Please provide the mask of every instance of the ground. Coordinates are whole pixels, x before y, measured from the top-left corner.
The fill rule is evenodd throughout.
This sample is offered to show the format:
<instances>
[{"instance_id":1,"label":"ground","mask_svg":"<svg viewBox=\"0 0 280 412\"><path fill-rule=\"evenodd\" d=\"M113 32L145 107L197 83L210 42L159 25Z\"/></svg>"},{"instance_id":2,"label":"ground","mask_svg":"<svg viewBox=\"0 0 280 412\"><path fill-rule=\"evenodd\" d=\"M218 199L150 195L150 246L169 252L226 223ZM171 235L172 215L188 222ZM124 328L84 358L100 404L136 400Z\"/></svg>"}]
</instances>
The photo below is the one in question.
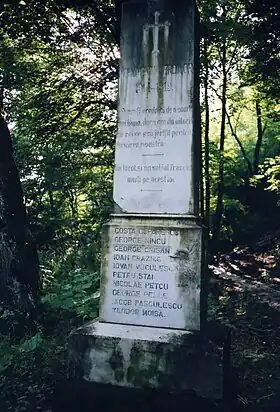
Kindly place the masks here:
<instances>
[{"instance_id":1,"label":"ground","mask_svg":"<svg viewBox=\"0 0 280 412\"><path fill-rule=\"evenodd\" d=\"M280 325L279 321L280 299L280 270L277 253L275 248L268 252L254 251L236 248L231 254L216 258L210 268L211 276L209 300L209 316L229 326L232 332L232 362L238 374L238 404L265 407L280 407Z\"/></svg>"}]
</instances>

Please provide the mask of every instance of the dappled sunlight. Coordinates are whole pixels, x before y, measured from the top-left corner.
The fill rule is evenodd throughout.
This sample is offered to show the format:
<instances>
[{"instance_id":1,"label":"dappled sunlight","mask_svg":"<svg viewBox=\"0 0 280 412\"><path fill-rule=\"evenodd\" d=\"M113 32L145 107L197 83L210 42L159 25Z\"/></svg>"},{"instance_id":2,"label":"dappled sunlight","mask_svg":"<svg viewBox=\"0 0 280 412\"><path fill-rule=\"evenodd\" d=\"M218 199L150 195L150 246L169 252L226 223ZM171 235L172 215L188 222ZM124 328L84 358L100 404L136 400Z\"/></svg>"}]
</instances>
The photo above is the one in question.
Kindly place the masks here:
<instances>
[{"instance_id":1,"label":"dappled sunlight","mask_svg":"<svg viewBox=\"0 0 280 412\"><path fill-rule=\"evenodd\" d=\"M232 360L239 373L239 402L243 404L254 404L265 405L269 403L275 403L280 390L280 325L280 279L278 275L278 257L275 250L266 253L260 252L253 253L243 249L237 249L228 255L222 255L215 263L210 266L211 273L210 278L209 315L227 325L232 330Z\"/></svg>"}]
</instances>

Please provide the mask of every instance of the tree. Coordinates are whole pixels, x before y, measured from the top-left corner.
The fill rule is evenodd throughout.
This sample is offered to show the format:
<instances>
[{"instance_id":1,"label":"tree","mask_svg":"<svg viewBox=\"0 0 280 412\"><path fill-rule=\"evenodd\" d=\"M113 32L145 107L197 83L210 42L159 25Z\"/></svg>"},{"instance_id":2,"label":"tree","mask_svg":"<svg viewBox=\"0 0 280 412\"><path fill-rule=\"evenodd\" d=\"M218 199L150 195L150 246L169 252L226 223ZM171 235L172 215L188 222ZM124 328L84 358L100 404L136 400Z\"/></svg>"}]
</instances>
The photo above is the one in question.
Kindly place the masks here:
<instances>
[{"instance_id":1,"label":"tree","mask_svg":"<svg viewBox=\"0 0 280 412\"><path fill-rule=\"evenodd\" d=\"M44 248L57 244L57 252L65 253L67 247L77 245L78 238L84 243L84 230L90 228L89 221L98 210L94 224L102 222L108 214L112 176L113 150L115 129L116 87L117 60L113 32L106 23L114 17L104 16L113 7L105 2L75 11L63 3L49 1L47 2L22 2L16 7L8 5L1 11L2 24L1 28L2 84L1 102L8 122L13 125L12 135L15 155L24 189L23 195L18 172L12 157L11 137L6 120L2 117L2 134L10 148L5 154L6 164L1 169L1 178L7 181L10 189L3 193L8 209L8 216L13 216L6 235L7 242L14 241L17 252L12 268L16 275L8 275L18 279L24 287L28 284L33 292L38 292L38 259L30 231L25 230L27 223L25 207L27 206L31 227L35 234L38 245ZM100 208L100 199L105 203Z\"/></svg>"},{"instance_id":2,"label":"tree","mask_svg":"<svg viewBox=\"0 0 280 412\"><path fill-rule=\"evenodd\" d=\"M226 132L228 88L233 76L238 72L243 49L242 34L244 35L243 8L242 4L238 5L234 2L224 2L218 5L212 2L200 3L202 14L202 23L204 39L204 45L207 44L204 54L205 70L204 82L205 114L206 160L205 171L209 170L209 149L209 109L208 96L210 91L216 95L220 101L220 124L218 173L217 196L215 218L212 226L213 230L213 242L219 241L224 206L223 202L224 190L224 157ZM206 195L207 204L209 205L209 186ZM206 174L206 182L210 179Z\"/></svg>"},{"instance_id":3,"label":"tree","mask_svg":"<svg viewBox=\"0 0 280 412\"><path fill-rule=\"evenodd\" d=\"M1 255L2 259L1 266L1 281L0 296L6 305L11 305L12 301L17 307L23 307L23 309L29 312L34 308L34 299L37 300L40 284L39 264L37 251L35 243L31 233L28 227L26 211L23 199L23 194L18 170L14 160L12 141L8 126L4 116L6 91L10 83L14 80L10 70L13 60L13 56L3 35L0 45L2 57L2 64L0 68L1 85L0 102L0 134L1 144L0 167L0 177L1 187L0 191L1 215ZM30 297L29 291L33 297L33 303Z\"/></svg>"},{"instance_id":4,"label":"tree","mask_svg":"<svg viewBox=\"0 0 280 412\"><path fill-rule=\"evenodd\" d=\"M279 23L280 5L278 0L248 0L246 3L247 20L250 25L251 33L249 46L250 50L249 56L250 62L247 77L253 84L258 82L261 87L262 92L266 92L270 96L279 98L280 92L279 80L280 76L280 27Z\"/></svg>"}]
</instances>

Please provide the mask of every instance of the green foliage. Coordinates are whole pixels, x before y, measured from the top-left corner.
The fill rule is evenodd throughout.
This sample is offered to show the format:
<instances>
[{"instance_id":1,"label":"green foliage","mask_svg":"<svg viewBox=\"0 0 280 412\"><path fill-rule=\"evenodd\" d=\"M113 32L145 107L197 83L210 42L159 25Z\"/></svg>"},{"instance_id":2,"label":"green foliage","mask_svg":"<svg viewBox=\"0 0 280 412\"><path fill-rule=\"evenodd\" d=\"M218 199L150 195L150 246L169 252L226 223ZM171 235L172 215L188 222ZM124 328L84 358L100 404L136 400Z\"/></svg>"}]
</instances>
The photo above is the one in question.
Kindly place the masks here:
<instances>
[{"instance_id":1,"label":"green foliage","mask_svg":"<svg viewBox=\"0 0 280 412\"><path fill-rule=\"evenodd\" d=\"M280 90L279 86L280 66L279 56L280 52L280 39L279 18L280 8L278 0L265 0L261 1L253 0L246 3L246 7L249 18L251 28L250 45L250 56L251 60L248 66L247 79L252 82L259 82L259 87L269 97L273 96L279 99Z\"/></svg>"},{"instance_id":2,"label":"green foliage","mask_svg":"<svg viewBox=\"0 0 280 412\"><path fill-rule=\"evenodd\" d=\"M44 332L41 328L32 336L27 336L17 343L12 341L8 341L6 337L1 336L0 353L0 383L1 395L0 402L1 410L20 412L31 410L40 410L47 406L51 406L46 399L51 400L54 388L55 379L64 377L66 364L65 341L67 331L58 318L56 324L53 330L54 336L50 337L44 336Z\"/></svg>"},{"instance_id":3,"label":"green foliage","mask_svg":"<svg viewBox=\"0 0 280 412\"><path fill-rule=\"evenodd\" d=\"M3 90L0 100L12 130L15 159L19 168L30 225L39 250L43 288L40 298L40 312L29 317L14 308L3 307L0 311L1 340L0 345L1 392L0 409L18 412L45 407L51 398L55 381L66 376L66 348L68 335L71 329L98 315L100 255L100 233L102 224L107 220L112 209L112 194L113 154L116 129L116 96L118 58L114 34L115 18L111 1L96 2L82 8L49 0L46 2L36 1L17 2L17 8L7 2L6 8L0 10L1 23L0 34L0 79ZM14 400L14 392L17 396L16 406Z\"/></svg>"},{"instance_id":4,"label":"green foliage","mask_svg":"<svg viewBox=\"0 0 280 412\"><path fill-rule=\"evenodd\" d=\"M252 178L252 184L257 184L257 182L261 181L266 180L268 184L267 190L269 190L280 194L280 157L279 155L272 158L268 158L264 161L260 170L260 173Z\"/></svg>"},{"instance_id":5,"label":"green foliage","mask_svg":"<svg viewBox=\"0 0 280 412\"><path fill-rule=\"evenodd\" d=\"M57 275L55 277L55 282L45 290L45 296L42 297L42 303L47 304L50 308L66 310L73 313L73 315L82 316L84 320L92 319L97 316L97 310L99 294L97 289L99 285L99 277L97 273L92 274L81 269L78 268L66 274L62 272L61 276Z\"/></svg>"},{"instance_id":6,"label":"green foliage","mask_svg":"<svg viewBox=\"0 0 280 412\"><path fill-rule=\"evenodd\" d=\"M11 127L16 162L19 168L30 225L39 250L43 287L41 295L40 315L36 320L28 318L19 309L0 307L0 388L5 404L1 410L26 411L33 402L35 409L52 396L52 385L46 383L65 376L67 337L70 329L98 315L101 227L108 219L113 207L112 192L116 123L118 58L116 17L112 0L100 0L89 3L84 1L37 1L9 1L0 12L0 78L2 87L1 104ZM210 119L209 167L211 188L211 221L213 226L221 182L220 167L223 163L223 208L220 237L229 244L250 243L271 224L275 225L274 215L267 213L267 193L275 192L275 210L280 188L279 106L276 101L278 89L274 84L279 65L275 61L278 51L275 42L269 42L275 22L272 10L249 10L245 3L232 0L221 3L206 0L199 3L201 14L203 51L201 77L209 95ZM258 170L254 170L258 137L256 101L260 108L263 133L258 161ZM228 295L218 301L217 313L235 310ZM222 109L226 109L225 140L224 149L220 150ZM222 72L224 68L227 77L226 104L222 107ZM206 105L202 98L202 114L205 128L204 112ZM17 406L12 402L14 392L18 394ZM245 304L240 304L238 316L244 312ZM257 14L259 19L251 20L247 17ZM265 71L270 63L273 71ZM244 302L248 300L244 292Z\"/></svg>"},{"instance_id":7,"label":"green foliage","mask_svg":"<svg viewBox=\"0 0 280 412\"><path fill-rule=\"evenodd\" d=\"M42 345L43 339L42 331L38 329L38 332L34 336L28 337L23 338L19 343L10 345L6 337L2 336L1 344L0 349L0 372L2 373L8 368L12 367L16 363L18 359L24 358L28 353L33 352L37 349Z\"/></svg>"}]
</instances>

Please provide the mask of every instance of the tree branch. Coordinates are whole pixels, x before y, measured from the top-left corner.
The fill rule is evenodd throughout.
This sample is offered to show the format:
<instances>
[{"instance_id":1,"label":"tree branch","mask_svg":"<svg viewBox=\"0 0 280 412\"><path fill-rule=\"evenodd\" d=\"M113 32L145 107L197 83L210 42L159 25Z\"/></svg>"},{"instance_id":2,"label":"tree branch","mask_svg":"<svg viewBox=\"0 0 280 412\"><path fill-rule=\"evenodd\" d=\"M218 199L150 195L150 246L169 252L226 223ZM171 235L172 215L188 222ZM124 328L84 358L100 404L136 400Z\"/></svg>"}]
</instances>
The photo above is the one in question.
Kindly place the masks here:
<instances>
[{"instance_id":1,"label":"tree branch","mask_svg":"<svg viewBox=\"0 0 280 412\"><path fill-rule=\"evenodd\" d=\"M230 117L227 111L226 112L227 119L232 135L238 144L245 160L247 164L248 168L249 171L252 176L253 173L253 169L251 163L243 146L242 143L238 137L236 133L233 128Z\"/></svg>"},{"instance_id":2,"label":"tree branch","mask_svg":"<svg viewBox=\"0 0 280 412\"><path fill-rule=\"evenodd\" d=\"M227 67L226 73L228 74L231 67L231 65L233 61L234 57L235 59L237 49L238 47L238 43L236 42L234 49L231 56L230 60L228 64L228 69Z\"/></svg>"},{"instance_id":3,"label":"tree branch","mask_svg":"<svg viewBox=\"0 0 280 412\"><path fill-rule=\"evenodd\" d=\"M115 103L111 102L105 102L101 100L97 101L97 100L93 101L87 102L80 107L75 116L74 116L59 130L62 131L63 131L69 128L83 113L86 108L93 104L99 104L105 106L106 106L110 109L116 109L117 107Z\"/></svg>"}]
</instances>

